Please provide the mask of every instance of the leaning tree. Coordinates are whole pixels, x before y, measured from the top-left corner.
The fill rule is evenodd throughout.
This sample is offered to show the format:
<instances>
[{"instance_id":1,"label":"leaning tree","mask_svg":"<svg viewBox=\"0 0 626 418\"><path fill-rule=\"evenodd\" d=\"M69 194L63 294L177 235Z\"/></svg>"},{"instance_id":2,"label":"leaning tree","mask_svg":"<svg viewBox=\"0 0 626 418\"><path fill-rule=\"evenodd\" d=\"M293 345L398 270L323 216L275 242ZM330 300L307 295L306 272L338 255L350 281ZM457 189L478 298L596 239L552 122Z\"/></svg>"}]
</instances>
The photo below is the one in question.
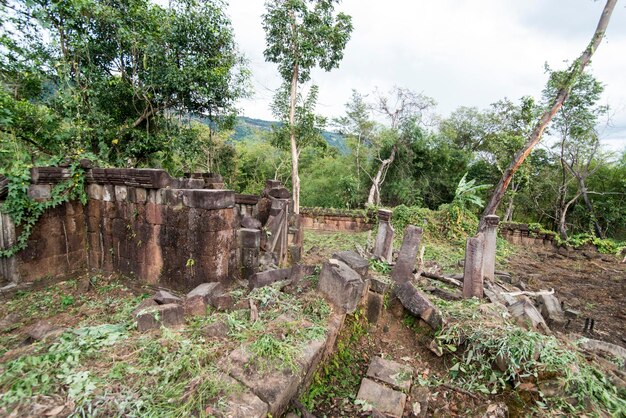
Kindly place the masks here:
<instances>
[{"instance_id":1,"label":"leaning tree","mask_svg":"<svg viewBox=\"0 0 626 418\"><path fill-rule=\"evenodd\" d=\"M562 106L569 95L575 83L580 77L603 38L611 16L616 4L617 0L607 0L593 36L590 42L583 52L572 64L567 71L567 75L563 77L548 108L540 117L523 147L515 155L513 159L503 174L484 210L478 229L480 232L486 228L485 216L495 214L501 202L514 175L528 156L541 139L543 133L549 123Z\"/></svg>"}]
</instances>

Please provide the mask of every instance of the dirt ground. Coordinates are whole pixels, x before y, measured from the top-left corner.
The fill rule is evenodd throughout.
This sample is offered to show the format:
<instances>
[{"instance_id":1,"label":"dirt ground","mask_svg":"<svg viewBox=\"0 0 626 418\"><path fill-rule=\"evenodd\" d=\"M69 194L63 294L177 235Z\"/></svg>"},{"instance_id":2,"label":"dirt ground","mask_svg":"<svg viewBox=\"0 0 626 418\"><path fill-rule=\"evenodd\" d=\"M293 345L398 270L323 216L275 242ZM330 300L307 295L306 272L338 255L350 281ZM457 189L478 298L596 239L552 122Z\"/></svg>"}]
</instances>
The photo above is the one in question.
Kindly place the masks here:
<instances>
[{"instance_id":1,"label":"dirt ground","mask_svg":"<svg viewBox=\"0 0 626 418\"><path fill-rule=\"evenodd\" d=\"M593 250L563 251L557 252L541 248L532 248L518 247L515 255L504 268L527 285L528 290L554 289L556 297L561 301L565 309L574 309L582 314L563 331L577 333L583 333L586 318L594 319L595 325L588 337L614 343L626 348L626 264L616 257L609 255L600 255Z\"/></svg>"}]
</instances>

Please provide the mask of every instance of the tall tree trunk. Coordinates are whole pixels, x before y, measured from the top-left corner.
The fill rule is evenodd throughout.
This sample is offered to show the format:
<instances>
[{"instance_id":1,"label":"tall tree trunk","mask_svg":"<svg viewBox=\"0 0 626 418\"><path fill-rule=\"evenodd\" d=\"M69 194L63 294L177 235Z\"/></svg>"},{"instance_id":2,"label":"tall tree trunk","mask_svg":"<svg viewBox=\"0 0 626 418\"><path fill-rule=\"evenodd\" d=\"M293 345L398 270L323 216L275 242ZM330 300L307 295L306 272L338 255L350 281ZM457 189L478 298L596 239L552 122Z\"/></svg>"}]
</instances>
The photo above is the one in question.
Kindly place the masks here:
<instances>
[{"instance_id":1,"label":"tall tree trunk","mask_svg":"<svg viewBox=\"0 0 626 418\"><path fill-rule=\"evenodd\" d=\"M509 200L505 214L504 218L504 222L511 222L514 206L514 195L512 194L509 199Z\"/></svg>"},{"instance_id":2,"label":"tall tree trunk","mask_svg":"<svg viewBox=\"0 0 626 418\"><path fill-rule=\"evenodd\" d=\"M291 82L289 118L290 128L291 157L292 161L292 196L294 204L294 213L299 215L300 191L300 181L298 169L299 156L297 146L295 135L295 113L297 97L297 85L299 68L297 62L294 65L293 73Z\"/></svg>"},{"instance_id":3,"label":"tall tree trunk","mask_svg":"<svg viewBox=\"0 0 626 418\"><path fill-rule=\"evenodd\" d=\"M589 213L589 214L594 225L595 233L599 238L605 239L606 237L604 232L596 217L595 213L594 208L590 199L586 188L585 179L582 177L578 177L579 189Z\"/></svg>"},{"instance_id":4,"label":"tall tree trunk","mask_svg":"<svg viewBox=\"0 0 626 418\"><path fill-rule=\"evenodd\" d=\"M560 213L558 224L558 229L561 239L567 240L568 236L567 233L566 216L570 206L581 196L579 191L571 200L566 203Z\"/></svg>"},{"instance_id":5,"label":"tall tree trunk","mask_svg":"<svg viewBox=\"0 0 626 418\"><path fill-rule=\"evenodd\" d=\"M380 188L384 179L384 174L388 168L393 162L395 158L396 148L394 144L391 153L388 159L382 160L378 170L375 176L372 180L372 186L371 186L367 202L367 205L380 205Z\"/></svg>"},{"instance_id":6,"label":"tall tree trunk","mask_svg":"<svg viewBox=\"0 0 626 418\"><path fill-rule=\"evenodd\" d=\"M514 175L536 145L540 140L545 129L550 121L562 106L569 94L573 85L578 77L584 70L603 38L612 13L616 4L617 0L607 0L607 1L591 41L578 59L573 64L570 68L570 74L568 79L564 86L559 90L553 100L549 109L545 111L535 126L530 136L522 149L517 152L512 161L504 172L491 197L489 202L485 208L478 229L479 231L483 231L486 227L485 216L495 214Z\"/></svg>"}]
</instances>

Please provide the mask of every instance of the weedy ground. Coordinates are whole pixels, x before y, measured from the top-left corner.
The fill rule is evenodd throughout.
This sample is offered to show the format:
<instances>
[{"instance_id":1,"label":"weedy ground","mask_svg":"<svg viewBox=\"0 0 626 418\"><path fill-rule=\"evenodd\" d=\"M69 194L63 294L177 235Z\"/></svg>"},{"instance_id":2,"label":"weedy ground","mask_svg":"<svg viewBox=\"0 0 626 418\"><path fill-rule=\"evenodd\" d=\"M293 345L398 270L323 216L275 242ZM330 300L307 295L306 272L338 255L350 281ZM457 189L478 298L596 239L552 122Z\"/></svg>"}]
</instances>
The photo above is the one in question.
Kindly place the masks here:
<instances>
[{"instance_id":1,"label":"weedy ground","mask_svg":"<svg viewBox=\"0 0 626 418\"><path fill-rule=\"evenodd\" d=\"M11 313L19 315L19 319L0 332L0 415L5 416L132 416L153 417L216 416L229 396L242 389L225 384L218 369L218 360L242 344L247 344L252 356L250 361L262 366L269 372L272 368L299 367L296 360L306 342L324 336L330 308L326 302L304 287L288 294L275 287L256 289L249 293L243 290L233 292L236 298L254 301L259 311L259 320L251 322L249 308L220 313L208 311L206 316L189 318L184 326L176 329L165 328L139 334L131 314L141 300L152 293L146 288L145 293L137 294L126 287L124 279L98 276L92 278L92 289L82 294L78 291L77 280L60 283L41 290L21 293L15 299L0 305L0 319ZM42 319L65 330L60 336L31 344L25 343L28 328ZM215 322L225 323L226 334L220 337L208 336L204 331Z\"/></svg>"},{"instance_id":2,"label":"weedy ground","mask_svg":"<svg viewBox=\"0 0 626 418\"><path fill-rule=\"evenodd\" d=\"M130 416L165 417L217 415L229 396L241 389L223 382L218 369L219 358L245 343L253 355L251 361L268 368L298 367L295 360L305 342L323 335L331 308L313 291L317 277L308 277L303 286L288 293L272 286L251 291L238 290L234 295L239 300L252 299L259 308L259 321L251 322L248 308L223 313L208 311L206 316L191 319L181 328L138 333L131 311L154 290L139 288L121 277L82 277L17 295L14 299L0 304L0 320L10 314L17 314L0 329L0 416ZM484 301L449 302L431 296L449 322L437 333L411 315L396 317L387 309L378 325L368 324L361 311L347 319L332 357L321 366L300 401L318 416L370 416L356 400L359 385L373 356L380 356L411 365L415 371L413 384L430 389L429 416L481 416L490 403L505 402L512 416L624 416L626 392L612 384L605 369L581 354L574 341L519 329L500 310L484 307ZM574 295L584 282L588 297L577 294L569 300L589 312L607 303L594 294L592 286L611 290L619 296L625 283L620 264L596 260L605 276L568 283L568 275L589 267L588 259L552 258L538 251L520 248L498 241L498 266L527 282L531 288L545 287L546 281L560 286L556 291ZM305 232L305 262L319 264L338 250L366 248L376 234L319 233ZM462 241L431 237L425 241L424 264L439 266L449 274L461 272ZM58 337L30 344L25 343L27 329L43 319L65 331ZM371 262L371 270L380 277L388 278L392 266L382 262ZM225 338L207 336L206 329L219 321L226 326ZM553 260L559 263L553 275L538 276L533 269L547 268ZM433 340L443 354L440 358L428 347ZM86 279L91 283L89 291L80 291ZM623 327L625 322L618 317L615 326ZM405 412L411 411L411 393Z\"/></svg>"},{"instance_id":3,"label":"weedy ground","mask_svg":"<svg viewBox=\"0 0 626 418\"><path fill-rule=\"evenodd\" d=\"M534 416L626 416L626 390L614 384L604 364L593 363L575 344L579 337L569 338L561 333L558 338L522 329L509 318L507 312L475 299L457 302L445 301L431 294L431 299L441 310L448 323L443 329L435 333L423 322L408 314L398 319L387 310L377 326L371 326L360 313L349 320L339 338L335 354L316 374L308 392L300 400L318 416L369 416L369 412L356 399L360 383L373 356L381 356L413 366L415 373L413 385L427 386L430 391L429 416L482 416L488 405L498 402L506 403L511 417ZM425 241L424 265L439 265L447 274L460 273L464 247L460 242L435 238ZM528 282L528 262L547 259L541 251L512 246L499 238L497 255L498 267ZM334 248L329 241L334 234L309 232L307 236L310 250L306 257L319 258L319 248ZM563 264L559 281L565 293L580 283L566 283L568 268L580 268L581 260L556 259ZM342 235L340 242L345 249L353 242L366 247L368 233ZM373 272L380 277L388 277L392 267L386 263L375 261L369 263ZM606 276L603 287L610 288L615 280ZM442 353L441 358L428 348L431 343ZM531 286L542 287L541 279L534 275L535 281ZM410 394L404 414L409 414L412 400ZM606 335L601 334L594 337L606 340ZM588 299L585 304L600 303ZM624 367L616 361L615 367Z\"/></svg>"}]
</instances>

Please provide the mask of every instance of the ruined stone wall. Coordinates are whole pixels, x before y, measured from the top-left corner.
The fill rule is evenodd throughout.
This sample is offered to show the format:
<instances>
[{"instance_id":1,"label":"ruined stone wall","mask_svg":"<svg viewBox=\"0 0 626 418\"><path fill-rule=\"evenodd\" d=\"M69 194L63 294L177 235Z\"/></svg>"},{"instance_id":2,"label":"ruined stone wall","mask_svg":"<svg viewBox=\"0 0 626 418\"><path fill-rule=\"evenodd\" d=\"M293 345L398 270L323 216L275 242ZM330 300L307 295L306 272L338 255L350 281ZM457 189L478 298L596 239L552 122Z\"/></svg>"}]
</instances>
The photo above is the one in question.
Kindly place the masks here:
<instances>
[{"instance_id":1,"label":"ruined stone wall","mask_svg":"<svg viewBox=\"0 0 626 418\"><path fill-rule=\"evenodd\" d=\"M553 249L557 247L554 242L555 237L555 233L543 233L537 230L533 230L526 224L507 222L502 222L499 226L500 235L509 242L513 244L527 246L544 247Z\"/></svg>"},{"instance_id":2,"label":"ruined stone wall","mask_svg":"<svg viewBox=\"0 0 626 418\"><path fill-rule=\"evenodd\" d=\"M66 203L45 213L34 227L26 249L8 259L2 259L0 275L4 282L31 282L46 278L69 276L91 269L107 272L116 272L135 277L142 281L182 290L191 289L200 283L218 281L227 284L240 274L240 254L237 238L240 220L233 191L214 188L223 186L213 175L194 175L181 179L173 179L164 170L142 169L112 169L90 168L86 171L88 203L84 206L78 202ZM33 198L46 200L54 186L68 176L67 168L44 167L32 169L29 194ZM4 214L0 228L0 245L6 248L13 243L20 232Z\"/></svg>"},{"instance_id":3,"label":"ruined stone wall","mask_svg":"<svg viewBox=\"0 0 626 418\"><path fill-rule=\"evenodd\" d=\"M89 201L86 207L88 240L88 266L107 272L119 272L126 275L134 276L143 281L181 290L193 288L201 283L219 281L227 284L237 272L236 220L234 205L234 192L227 190L193 189L171 189L167 188L151 189L121 185L110 185L90 184L88 188Z\"/></svg>"},{"instance_id":4,"label":"ruined stone wall","mask_svg":"<svg viewBox=\"0 0 626 418\"><path fill-rule=\"evenodd\" d=\"M301 208L301 222L304 229L334 232L338 231L359 232L371 230L375 225L375 219L364 214L348 213L350 212L343 213L310 208Z\"/></svg>"}]
</instances>

